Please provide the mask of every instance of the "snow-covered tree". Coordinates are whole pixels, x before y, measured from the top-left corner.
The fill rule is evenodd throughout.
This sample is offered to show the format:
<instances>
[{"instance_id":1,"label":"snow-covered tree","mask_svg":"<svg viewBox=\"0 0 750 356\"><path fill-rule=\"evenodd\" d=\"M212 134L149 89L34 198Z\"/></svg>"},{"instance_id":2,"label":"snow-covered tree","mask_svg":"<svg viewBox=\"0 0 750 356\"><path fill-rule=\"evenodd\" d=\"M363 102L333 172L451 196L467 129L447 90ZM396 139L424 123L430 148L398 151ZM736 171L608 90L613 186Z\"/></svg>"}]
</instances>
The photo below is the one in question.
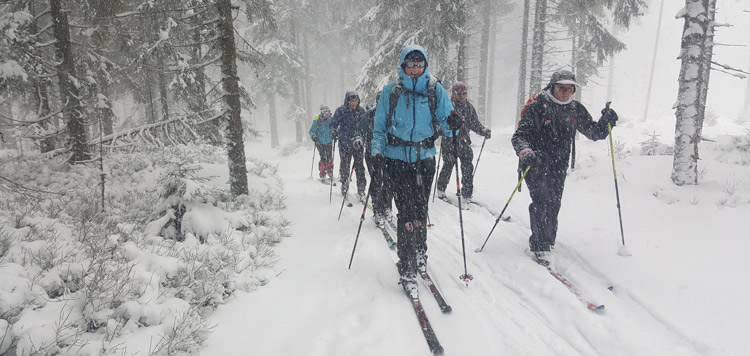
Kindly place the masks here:
<instances>
[{"instance_id":1,"label":"snow-covered tree","mask_svg":"<svg viewBox=\"0 0 750 356\"><path fill-rule=\"evenodd\" d=\"M361 71L357 80L357 86L363 101L374 100L377 90L395 78L399 57L404 46L411 44L419 44L427 50L431 73L445 82L450 82L456 79L457 58L451 58L448 52L454 49L466 32L464 27L470 16L466 5L469 1L463 0L456 1L442 0L437 1L425 0L379 0L360 20L360 25L376 29L377 39L374 52Z\"/></svg>"},{"instance_id":2,"label":"snow-covered tree","mask_svg":"<svg viewBox=\"0 0 750 356\"><path fill-rule=\"evenodd\" d=\"M708 12L716 9L711 6L712 0L686 0L685 5L675 17L684 19L684 23L680 54L681 66L679 81L678 99L675 105L676 113L675 145L673 163L673 168L671 176L673 182L678 185L694 185L698 183L698 145L700 141L701 122L700 113L704 110L705 102L701 102L701 88L709 83L703 83L706 78L704 71L709 70L703 63L712 30L711 20L714 16Z\"/></svg>"}]
</instances>

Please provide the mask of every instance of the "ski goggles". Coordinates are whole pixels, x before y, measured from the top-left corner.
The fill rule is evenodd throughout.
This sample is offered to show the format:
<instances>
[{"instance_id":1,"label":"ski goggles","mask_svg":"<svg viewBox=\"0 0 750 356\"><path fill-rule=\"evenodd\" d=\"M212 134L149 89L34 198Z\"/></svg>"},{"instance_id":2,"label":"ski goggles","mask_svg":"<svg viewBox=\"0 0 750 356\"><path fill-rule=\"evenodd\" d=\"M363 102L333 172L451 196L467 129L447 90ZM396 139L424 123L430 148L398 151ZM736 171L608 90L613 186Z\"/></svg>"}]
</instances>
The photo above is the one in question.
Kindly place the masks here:
<instances>
[{"instance_id":1,"label":"ski goggles","mask_svg":"<svg viewBox=\"0 0 750 356\"><path fill-rule=\"evenodd\" d=\"M404 66L408 68L412 68L416 66L418 68L424 68L426 64L426 61L418 61L408 60L404 62Z\"/></svg>"}]
</instances>

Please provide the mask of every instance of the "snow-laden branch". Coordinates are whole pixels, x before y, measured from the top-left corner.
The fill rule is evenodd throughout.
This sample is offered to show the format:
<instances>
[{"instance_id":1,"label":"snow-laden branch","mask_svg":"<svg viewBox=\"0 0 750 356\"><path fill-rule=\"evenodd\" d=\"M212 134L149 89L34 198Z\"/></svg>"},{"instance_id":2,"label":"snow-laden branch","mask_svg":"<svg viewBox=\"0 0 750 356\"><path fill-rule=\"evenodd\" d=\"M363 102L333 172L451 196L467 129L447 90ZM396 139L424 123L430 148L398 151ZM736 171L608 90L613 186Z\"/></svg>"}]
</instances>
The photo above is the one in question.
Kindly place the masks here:
<instances>
[{"instance_id":1,"label":"snow-laden branch","mask_svg":"<svg viewBox=\"0 0 750 356\"><path fill-rule=\"evenodd\" d=\"M742 74L732 73L726 72L726 73L734 76L740 78L746 78L746 75L749 75L750 73L747 72L741 69L734 68L726 65L715 62L716 61L711 61L711 64L722 68L728 71L738 72ZM719 69L714 69L717 70Z\"/></svg>"}]
</instances>

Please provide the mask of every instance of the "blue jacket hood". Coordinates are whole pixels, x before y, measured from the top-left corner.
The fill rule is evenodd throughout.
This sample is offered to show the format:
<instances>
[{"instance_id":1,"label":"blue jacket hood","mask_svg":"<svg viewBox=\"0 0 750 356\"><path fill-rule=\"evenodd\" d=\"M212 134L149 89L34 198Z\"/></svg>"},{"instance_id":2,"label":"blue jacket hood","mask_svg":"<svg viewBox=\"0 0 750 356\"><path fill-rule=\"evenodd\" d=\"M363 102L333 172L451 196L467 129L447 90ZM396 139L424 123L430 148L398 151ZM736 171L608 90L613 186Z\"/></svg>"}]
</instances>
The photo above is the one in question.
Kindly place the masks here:
<instances>
[{"instance_id":1,"label":"blue jacket hood","mask_svg":"<svg viewBox=\"0 0 750 356\"><path fill-rule=\"evenodd\" d=\"M429 69L429 62L426 51L424 48L418 45L409 45L404 47L401 54L399 63L398 74L404 86L412 90L427 93L427 84L431 76ZM424 72L421 76L417 78L417 81L412 88L412 79L405 72L402 66L407 55L414 51L418 51L422 53L425 58L425 62L426 64Z\"/></svg>"}]
</instances>

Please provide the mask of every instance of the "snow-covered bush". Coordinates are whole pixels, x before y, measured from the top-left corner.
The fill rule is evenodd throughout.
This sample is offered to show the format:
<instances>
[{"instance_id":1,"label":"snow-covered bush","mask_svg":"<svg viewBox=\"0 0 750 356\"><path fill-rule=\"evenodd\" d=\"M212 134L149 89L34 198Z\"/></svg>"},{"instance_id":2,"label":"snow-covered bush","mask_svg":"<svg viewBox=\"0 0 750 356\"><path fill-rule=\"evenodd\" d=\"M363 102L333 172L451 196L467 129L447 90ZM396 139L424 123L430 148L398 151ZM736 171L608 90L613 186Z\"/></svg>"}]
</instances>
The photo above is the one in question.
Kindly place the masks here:
<instances>
[{"instance_id":1,"label":"snow-covered bush","mask_svg":"<svg viewBox=\"0 0 750 356\"><path fill-rule=\"evenodd\" d=\"M286 226L290 223L279 212L284 208L283 190L275 168L261 161L252 162L250 195L233 198L227 190L226 153L207 145L198 147L172 147L126 154L106 155L107 180L103 210L98 168L84 165L70 166L61 161L38 158L4 159L0 167L0 176L6 179L0 187L0 352L19 355L48 354L72 355L131 354L161 355L195 351L205 339L210 327L204 317L238 289L250 291L268 282L268 268L276 262L272 244L287 236ZM170 220L176 218L175 207L182 207L180 223L166 228Z\"/></svg>"},{"instance_id":2,"label":"snow-covered bush","mask_svg":"<svg viewBox=\"0 0 750 356\"><path fill-rule=\"evenodd\" d=\"M640 155L652 156L655 155L673 155L674 152L672 147L663 143L659 139L659 135L654 132L650 133L646 132L643 134L647 135L647 140L640 142Z\"/></svg>"}]
</instances>

